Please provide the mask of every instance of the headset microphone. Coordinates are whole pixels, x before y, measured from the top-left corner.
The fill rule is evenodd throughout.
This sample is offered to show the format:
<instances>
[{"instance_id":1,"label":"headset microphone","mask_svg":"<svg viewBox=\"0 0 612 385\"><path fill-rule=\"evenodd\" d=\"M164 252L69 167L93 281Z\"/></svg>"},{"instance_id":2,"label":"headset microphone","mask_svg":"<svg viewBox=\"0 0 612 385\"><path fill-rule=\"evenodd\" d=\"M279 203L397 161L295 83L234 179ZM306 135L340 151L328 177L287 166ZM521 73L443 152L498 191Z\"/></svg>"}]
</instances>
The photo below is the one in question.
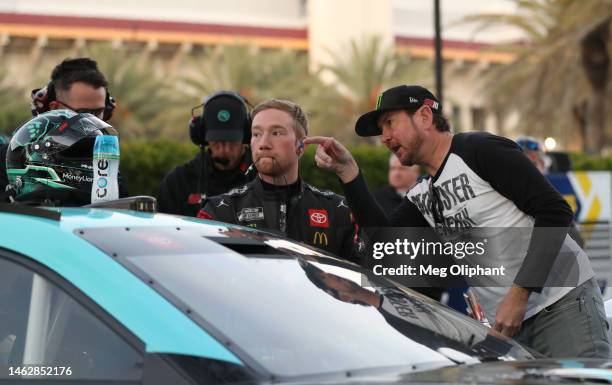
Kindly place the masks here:
<instances>
[{"instance_id":1,"label":"headset microphone","mask_svg":"<svg viewBox=\"0 0 612 385\"><path fill-rule=\"evenodd\" d=\"M251 172L255 169L256 165L259 161L262 158L258 159L249 166L247 170L246 170L244 174L245 176L249 176Z\"/></svg>"}]
</instances>

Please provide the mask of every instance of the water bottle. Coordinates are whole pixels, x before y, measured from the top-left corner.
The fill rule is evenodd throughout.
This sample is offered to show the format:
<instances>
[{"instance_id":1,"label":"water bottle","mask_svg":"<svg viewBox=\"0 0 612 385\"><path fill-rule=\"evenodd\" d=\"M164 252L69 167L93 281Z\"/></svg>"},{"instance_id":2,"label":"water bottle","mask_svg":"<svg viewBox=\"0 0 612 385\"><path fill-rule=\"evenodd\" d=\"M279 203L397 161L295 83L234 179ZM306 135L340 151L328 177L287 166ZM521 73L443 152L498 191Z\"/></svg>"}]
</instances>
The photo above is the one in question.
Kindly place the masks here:
<instances>
[{"instance_id":1,"label":"water bottle","mask_svg":"<svg viewBox=\"0 0 612 385\"><path fill-rule=\"evenodd\" d=\"M119 161L119 144L117 136L106 135L96 136L93 153L93 180L91 194L91 203L119 199L118 177Z\"/></svg>"}]
</instances>

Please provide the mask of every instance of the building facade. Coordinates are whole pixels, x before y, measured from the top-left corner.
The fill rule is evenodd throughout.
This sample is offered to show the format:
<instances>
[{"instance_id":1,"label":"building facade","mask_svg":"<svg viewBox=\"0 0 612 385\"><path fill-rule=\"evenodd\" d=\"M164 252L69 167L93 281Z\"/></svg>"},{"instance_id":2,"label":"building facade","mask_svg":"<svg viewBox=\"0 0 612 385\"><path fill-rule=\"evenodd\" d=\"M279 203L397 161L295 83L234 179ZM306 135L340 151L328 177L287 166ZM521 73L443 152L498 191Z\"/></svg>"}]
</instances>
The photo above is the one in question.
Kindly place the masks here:
<instances>
[{"instance_id":1,"label":"building facade","mask_svg":"<svg viewBox=\"0 0 612 385\"><path fill-rule=\"evenodd\" d=\"M265 49L297 50L308 54L310 67L314 69L330 60L329 52L335 51L348 41L370 35L380 36L384 42L412 60L431 62L433 72L434 49L428 23L424 23L424 17L432 18L430 4L417 0L286 0L260 0L256 2L245 0L179 0L172 2L135 0L127 1L112 0L84 3L77 0L60 0L44 3L33 0L6 0L0 3L0 53L2 70L18 85L30 85L34 73L49 73L52 66L64 57L78 55L91 42L108 42L114 47L125 47L150 62L158 72L173 74L193 71L185 59L205 47L229 44L242 44ZM512 60L508 55L492 52L488 43L445 38L443 54L445 69L445 109L457 130L485 130L511 135L508 129L511 125L506 117L486 109L481 90L483 77L492 66Z\"/></svg>"}]
</instances>

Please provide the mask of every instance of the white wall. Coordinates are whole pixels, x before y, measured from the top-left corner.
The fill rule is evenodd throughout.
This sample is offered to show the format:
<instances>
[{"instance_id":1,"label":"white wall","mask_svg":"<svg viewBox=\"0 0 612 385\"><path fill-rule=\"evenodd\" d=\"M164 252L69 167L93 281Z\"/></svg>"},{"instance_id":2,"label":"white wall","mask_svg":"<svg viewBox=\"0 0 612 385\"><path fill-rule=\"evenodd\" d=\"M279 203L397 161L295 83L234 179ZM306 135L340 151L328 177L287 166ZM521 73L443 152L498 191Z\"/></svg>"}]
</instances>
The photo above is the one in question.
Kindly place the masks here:
<instances>
[{"instance_id":1,"label":"white wall","mask_svg":"<svg viewBox=\"0 0 612 385\"><path fill-rule=\"evenodd\" d=\"M247 25L305 28L305 10L302 0L178 0L171 1L161 0L102 0L98 1L66 0L43 1L37 0L0 0L0 12L7 12L77 16L106 17L110 18L156 20Z\"/></svg>"},{"instance_id":2,"label":"white wall","mask_svg":"<svg viewBox=\"0 0 612 385\"><path fill-rule=\"evenodd\" d=\"M388 45L393 44L394 38L391 0L308 0L308 24L309 56L311 68L315 69L321 64L330 62L328 50L337 52L351 40L373 35L381 36Z\"/></svg>"},{"instance_id":3,"label":"white wall","mask_svg":"<svg viewBox=\"0 0 612 385\"><path fill-rule=\"evenodd\" d=\"M341 28L348 27L349 32L356 34L368 33L373 30L392 28L391 34L406 36L433 37L433 0L265 0L103 0L99 1L67 0L44 1L38 0L0 0L0 12L11 12L41 14L93 16L118 18L162 20L210 23L229 23L234 24L302 28L306 27L307 22L306 8L313 8L316 13L316 18L323 17L320 10L327 9L333 11L331 25L337 25L336 32L342 34ZM492 41L517 37L516 32L508 28L497 28L474 35L474 26L455 24L466 15L484 12L515 12L516 6L514 2L507 0L441 0L443 32L445 38L463 40ZM391 7L391 16L388 15L387 7Z\"/></svg>"},{"instance_id":4,"label":"white wall","mask_svg":"<svg viewBox=\"0 0 612 385\"><path fill-rule=\"evenodd\" d=\"M509 28L493 28L476 33L475 25L457 23L466 16L481 13L512 13L516 11L516 5L513 1L503 0L440 0L442 33L444 38L458 40L489 42L519 38L520 34L516 30ZM394 33L400 36L410 36L430 38L434 36L434 9L433 0L392 0Z\"/></svg>"}]
</instances>

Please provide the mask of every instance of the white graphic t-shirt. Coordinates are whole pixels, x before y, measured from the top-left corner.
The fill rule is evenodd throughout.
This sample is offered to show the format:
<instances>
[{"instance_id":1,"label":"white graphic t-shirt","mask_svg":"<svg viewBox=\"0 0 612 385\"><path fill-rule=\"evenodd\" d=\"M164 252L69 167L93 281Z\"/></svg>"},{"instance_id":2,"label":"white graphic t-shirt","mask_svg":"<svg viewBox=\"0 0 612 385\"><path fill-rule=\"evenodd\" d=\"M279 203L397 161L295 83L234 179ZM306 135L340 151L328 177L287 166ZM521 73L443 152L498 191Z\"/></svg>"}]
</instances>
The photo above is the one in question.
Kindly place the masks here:
<instances>
[{"instance_id":1,"label":"white graphic t-shirt","mask_svg":"<svg viewBox=\"0 0 612 385\"><path fill-rule=\"evenodd\" d=\"M455 240L470 236L473 231L485 232L491 249L487 254L491 268L504 263L512 281L521 287L529 287L528 282L533 282L533 275L541 272L552 275L563 274L572 266L572 287L552 287L536 288L530 296L525 317L528 318L560 299L576 285L583 283L594 275L586 254L568 235L562 236L555 242L543 238L547 236L546 228L566 228L572 221L572 212L561 196L531 163L516 144L508 139L485 133L459 133L453 136L451 148L437 174L419 179L416 185L410 190L397 210L387 219L367 194L363 194L365 183L361 174L356 180L344 185L347 199L360 226L365 227L389 226L404 227L431 226L437 228L443 240ZM496 286L474 288L487 317L493 323L497 308L508 290L508 284Z\"/></svg>"}]
</instances>

